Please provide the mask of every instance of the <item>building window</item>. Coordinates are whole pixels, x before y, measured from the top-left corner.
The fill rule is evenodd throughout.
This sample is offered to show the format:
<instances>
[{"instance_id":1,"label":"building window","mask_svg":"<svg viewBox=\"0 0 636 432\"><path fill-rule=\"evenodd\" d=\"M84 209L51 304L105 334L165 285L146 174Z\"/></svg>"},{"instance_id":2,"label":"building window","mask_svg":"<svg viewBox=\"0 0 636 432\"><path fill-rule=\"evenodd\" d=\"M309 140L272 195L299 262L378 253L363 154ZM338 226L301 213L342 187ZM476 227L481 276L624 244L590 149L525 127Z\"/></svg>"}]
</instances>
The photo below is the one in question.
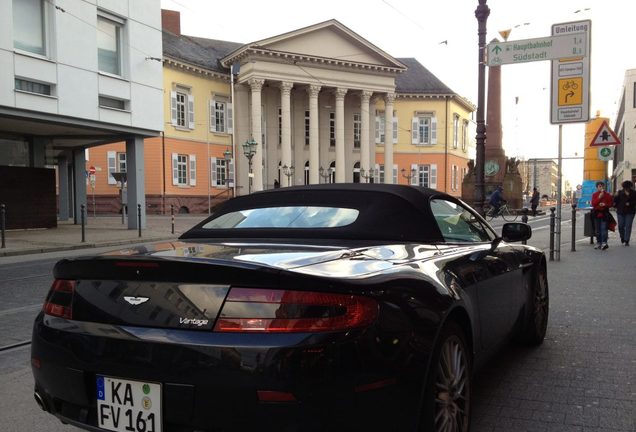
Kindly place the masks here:
<instances>
[{"instance_id":1,"label":"building window","mask_svg":"<svg viewBox=\"0 0 636 432\"><path fill-rule=\"evenodd\" d=\"M633 107L636 108L636 81L634 84Z\"/></svg>"},{"instance_id":2,"label":"building window","mask_svg":"<svg viewBox=\"0 0 636 432\"><path fill-rule=\"evenodd\" d=\"M329 115L329 127L330 145L331 147L335 147L336 143L336 136L335 127L336 129L335 120L335 112L330 112Z\"/></svg>"},{"instance_id":3,"label":"building window","mask_svg":"<svg viewBox=\"0 0 636 432\"><path fill-rule=\"evenodd\" d=\"M233 133L233 120L232 103L228 102L226 98L215 97L210 102L210 131L220 133ZM190 98L190 94L186 94L186 97Z\"/></svg>"},{"instance_id":4,"label":"building window","mask_svg":"<svg viewBox=\"0 0 636 432\"><path fill-rule=\"evenodd\" d=\"M12 4L13 12L13 30L14 48L41 55L46 55L46 25L44 4L44 0L13 0Z\"/></svg>"},{"instance_id":5,"label":"building window","mask_svg":"<svg viewBox=\"0 0 636 432\"><path fill-rule=\"evenodd\" d=\"M458 189L458 174L459 174L457 165L452 165L451 168L451 187L452 191L457 191Z\"/></svg>"},{"instance_id":6,"label":"building window","mask_svg":"<svg viewBox=\"0 0 636 432\"><path fill-rule=\"evenodd\" d=\"M360 113L356 113L354 114L353 123L353 140L354 148L360 148L361 140L361 115Z\"/></svg>"},{"instance_id":7,"label":"building window","mask_svg":"<svg viewBox=\"0 0 636 432\"><path fill-rule=\"evenodd\" d=\"M415 184L424 187L435 189L437 188L437 165L435 164L425 165L415 165L412 167L416 169L416 180Z\"/></svg>"},{"instance_id":8,"label":"building window","mask_svg":"<svg viewBox=\"0 0 636 432\"><path fill-rule=\"evenodd\" d=\"M462 148L463 152L467 152L468 134L468 122L467 120L463 120L462 125Z\"/></svg>"},{"instance_id":9,"label":"building window","mask_svg":"<svg viewBox=\"0 0 636 432\"><path fill-rule=\"evenodd\" d=\"M282 109L280 106L278 109L278 141L279 147L282 143Z\"/></svg>"},{"instance_id":10,"label":"building window","mask_svg":"<svg viewBox=\"0 0 636 432\"><path fill-rule=\"evenodd\" d=\"M377 183L384 183L385 174L384 173L384 164L376 164L375 171L374 182Z\"/></svg>"},{"instance_id":11,"label":"building window","mask_svg":"<svg viewBox=\"0 0 636 432\"><path fill-rule=\"evenodd\" d=\"M196 155L189 155L172 153L173 186L185 186L189 184L191 186L196 186Z\"/></svg>"},{"instance_id":12,"label":"building window","mask_svg":"<svg viewBox=\"0 0 636 432\"><path fill-rule=\"evenodd\" d=\"M233 186L233 159L210 157L211 170L210 168L211 177L210 182L213 187L229 187ZM192 163L191 168L192 170Z\"/></svg>"},{"instance_id":13,"label":"building window","mask_svg":"<svg viewBox=\"0 0 636 432\"><path fill-rule=\"evenodd\" d=\"M108 151L107 154L108 180L108 184L114 185L118 183L117 182L112 174L117 173L127 172L127 162L126 153L122 152Z\"/></svg>"},{"instance_id":14,"label":"building window","mask_svg":"<svg viewBox=\"0 0 636 432\"><path fill-rule=\"evenodd\" d=\"M115 109L124 110L126 109L126 101L114 98L103 96L99 96L99 102L98 102L100 107L111 108Z\"/></svg>"},{"instance_id":15,"label":"building window","mask_svg":"<svg viewBox=\"0 0 636 432\"><path fill-rule=\"evenodd\" d=\"M51 85L36 82L17 78L15 80L15 89L21 91L51 96Z\"/></svg>"},{"instance_id":16,"label":"building window","mask_svg":"<svg viewBox=\"0 0 636 432\"><path fill-rule=\"evenodd\" d=\"M215 186L225 186L227 177L227 165L226 160L222 159L216 159L216 177Z\"/></svg>"},{"instance_id":17,"label":"building window","mask_svg":"<svg viewBox=\"0 0 636 432\"><path fill-rule=\"evenodd\" d=\"M108 14L100 12L97 18L97 37L98 59L98 70L104 72L116 75L122 75L122 36L123 20Z\"/></svg>"},{"instance_id":18,"label":"building window","mask_svg":"<svg viewBox=\"0 0 636 432\"><path fill-rule=\"evenodd\" d=\"M360 183L360 162L356 162L354 165L353 170L353 183Z\"/></svg>"},{"instance_id":19,"label":"building window","mask_svg":"<svg viewBox=\"0 0 636 432\"><path fill-rule=\"evenodd\" d=\"M376 111L376 117L375 136L375 140L376 144L383 144L385 139L385 116L384 111Z\"/></svg>"},{"instance_id":20,"label":"building window","mask_svg":"<svg viewBox=\"0 0 636 432\"><path fill-rule=\"evenodd\" d=\"M171 121L172 125L182 128L194 129L194 99L189 88L177 85L174 85L171 94Z\"/></svg>"},{"instance_id":21,"label":"building window","mask_svg":"<svg viewBox=\"0 0 636 432\"><path fill-rule=\"evenodd\" d=\"M412 144L419 145L428 145L437 143L436 122L436 118L430 115L418 115L412 119Z\"/></svg>"},{"instance_id":22,"label":"building window","mask_svg":"<svg viewBox=\"0 0 636 432\"><path fill-rule=\"evenodd\" d=\"M310 111L306 110L305 112L304 121L304 135L305 145L309 145L310 141Z\"/></svg>"},{"instance_id":23,"label":"building window","mask_svg":"<svg viewBox=\"0 0 636 432\"><path fill-rule=\"evenodd\" d=\"M332 161L329 167L329 174L330 174L329 178L329 182L331 183L335 183L336 181L336 162L334 161Z\"/></svg>"},{"instance_id":24,"label":"building window","mask_svg":"<svg viewBox=\"0 0 636 432\"><path fill-rule=\"evenodd\" d=\"M456 113L453 117L453 148L456 149L458 148L459 138L459 117Z\"/></svg>"}]
</instances>

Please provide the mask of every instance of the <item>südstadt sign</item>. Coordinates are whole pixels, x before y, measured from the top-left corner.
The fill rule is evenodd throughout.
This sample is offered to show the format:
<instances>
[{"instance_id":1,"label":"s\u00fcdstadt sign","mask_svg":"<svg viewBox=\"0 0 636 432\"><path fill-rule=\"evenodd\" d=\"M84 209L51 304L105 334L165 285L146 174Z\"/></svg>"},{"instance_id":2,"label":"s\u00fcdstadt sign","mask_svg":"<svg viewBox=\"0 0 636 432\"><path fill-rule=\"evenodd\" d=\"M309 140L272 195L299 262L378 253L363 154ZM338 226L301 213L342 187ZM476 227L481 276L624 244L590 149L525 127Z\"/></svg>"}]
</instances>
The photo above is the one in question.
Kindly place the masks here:
<instances>
[{"instance_id":1,"label":"s\u00fcdstadt sign","mask_svg":"<svg viewBox=\"0 0 636 432\"><path fill-rule=\"evenodd\" d=\"M504 64L510 64L557 59L566 57L581 56L587 56L588 43L585 38L575 38L570 35L561 35L557 36L529 39L507 42L492 42L487 46L488 66L498 66Z\"/></svg>"}]
</instances>

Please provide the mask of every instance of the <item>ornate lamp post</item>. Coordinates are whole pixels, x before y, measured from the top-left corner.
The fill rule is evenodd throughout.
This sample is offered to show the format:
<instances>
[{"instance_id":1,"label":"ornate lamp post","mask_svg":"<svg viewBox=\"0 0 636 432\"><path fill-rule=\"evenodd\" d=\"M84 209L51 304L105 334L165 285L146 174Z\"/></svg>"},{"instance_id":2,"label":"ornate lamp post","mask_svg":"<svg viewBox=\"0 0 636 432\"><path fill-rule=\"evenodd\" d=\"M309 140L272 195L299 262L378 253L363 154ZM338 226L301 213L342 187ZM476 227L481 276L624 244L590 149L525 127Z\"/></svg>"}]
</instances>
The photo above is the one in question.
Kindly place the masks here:
<instances>
[{"instance_id":1,"label":"ornate lamp post","mask_svg":"<svg viewBox=\"0 0 636 432\"><path fill-rule=\"evenodd\" d=\"M377 175L377 170L375 169L371 170L373 169L366 170L363 168L360 169L360 176L365 179L366 183L369 183L370 179Z\"/></svg>"},{"instance_id":2,"label":"ornate lamp post","mask_svg":"<svg viewBox=\"0 0 636 432\"><path fill-rule=\"evenodd\" d=\"M486 4L486 0L478 0L479 4L475 12L478 23L478 44L479 48L478 61L478 97L476 137L476 155L475 168L476 172L475 193L475 198L474 207L482 216L484 212L485 189L484 176L486 129L484 118L485 86L485 55L486 35L487 31L486 27L486 23L490 10Z\"/></svg>"},{"instance_id":3,"label":"ornate lamp post","mask_svg":"<svg viewBox=\"0 0 636 432\"><path fill-rule=\"evenodd\" d=\"M287 186L290 186L290 178L294 175L295 171L294 165L289 167L287 165L283 165L282 169L282 173L287 177Z\"/></svg>"},{"instance_id":4,"label":"ornate lamp post","mask_svg":"<svg viewBox=\"0 0 636 432\"><path fill-rule=\"evenodd\" d=\"M319 170L319 175L324 179L324 183L329 183L329 181L328 181L331 175L331 170L329 169L325 169L322 167L320 167Z\"/></svg>"},{"instance_id":5,"label":"ornate lamp post","mask_svg":"<svg viewBox=\"0 0 636 432\"><path fill-rule=\"evenodd\" d=\"M415 168L413 168L409 171L408 172L405 168L401 169L401 175L406 179L408 179L408 183L411 184L414 177L416 176L417 172Z\"/></svg>"},{"instance_id":6,"label":"ornate lamp post","mask_svg":"<svg viewBox=\"0 0 636 432\"><path fill-rule=\"evenodd\" d=\"M252 167L252 158L256 152L257 142L251 139L242 144L244 155L247 157L249 165L248 184L248 193L251 193L252 180L253 176Z\"/></svg>"}]
</instances>

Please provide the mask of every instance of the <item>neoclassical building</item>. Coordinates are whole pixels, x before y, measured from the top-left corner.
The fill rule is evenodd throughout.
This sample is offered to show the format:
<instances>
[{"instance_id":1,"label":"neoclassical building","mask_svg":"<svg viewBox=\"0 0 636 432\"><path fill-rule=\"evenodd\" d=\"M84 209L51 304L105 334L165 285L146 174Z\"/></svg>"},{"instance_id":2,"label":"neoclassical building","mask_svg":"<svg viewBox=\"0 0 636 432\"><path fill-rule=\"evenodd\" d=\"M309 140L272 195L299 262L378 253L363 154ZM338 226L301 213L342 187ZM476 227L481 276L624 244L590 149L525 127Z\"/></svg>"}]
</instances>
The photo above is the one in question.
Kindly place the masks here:
<instances>
[{"instance_id":1,"label":"neoclassical building","mask_svg":"<svg viewBox=\"0 0 636 432\"><path fill-rule=\"evenodd\" d=\"M459 196L467 162L474 154L472 113L475 106L455 93L414 58L395 58L334 19L259 41L243 44L181 35L178 12L163 10L164 94L164 135L146 140L146 166L156 165L156 171L148 174L146 187L149 212L166 212L171 204L184 211L205 212L220 199L275 187L330 182L374 182L415 184L435 188ZM125 152L115 146L103 147L101 158L110 161L108 173L125 170ZM116 181L96 185L100 195L114 197ZM253 142L251 159L245 156L244 145Z\"/></svg>"}]
</instances>

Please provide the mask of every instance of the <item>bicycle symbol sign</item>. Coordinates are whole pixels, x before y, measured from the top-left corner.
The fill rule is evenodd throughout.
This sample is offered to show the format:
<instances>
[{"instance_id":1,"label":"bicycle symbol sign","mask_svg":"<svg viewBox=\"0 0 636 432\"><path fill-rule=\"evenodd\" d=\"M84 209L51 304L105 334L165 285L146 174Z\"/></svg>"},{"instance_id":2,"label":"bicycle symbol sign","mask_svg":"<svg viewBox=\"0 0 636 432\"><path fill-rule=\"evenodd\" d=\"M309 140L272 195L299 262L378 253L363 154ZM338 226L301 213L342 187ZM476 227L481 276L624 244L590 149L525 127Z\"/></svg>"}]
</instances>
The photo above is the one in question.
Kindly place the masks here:
<instances>
[{"instance_id":1,"label":"bicycle symbol sign","mask_svg":"<svg viewBox=\"0 0 636 432\"><path fill-rule=\"evenodd\" d=\"M582 77L570 77L572 78L558 79L558 106L581 105L583 96L582 87L583 81Z\"/></svg>"}]
</instances>

